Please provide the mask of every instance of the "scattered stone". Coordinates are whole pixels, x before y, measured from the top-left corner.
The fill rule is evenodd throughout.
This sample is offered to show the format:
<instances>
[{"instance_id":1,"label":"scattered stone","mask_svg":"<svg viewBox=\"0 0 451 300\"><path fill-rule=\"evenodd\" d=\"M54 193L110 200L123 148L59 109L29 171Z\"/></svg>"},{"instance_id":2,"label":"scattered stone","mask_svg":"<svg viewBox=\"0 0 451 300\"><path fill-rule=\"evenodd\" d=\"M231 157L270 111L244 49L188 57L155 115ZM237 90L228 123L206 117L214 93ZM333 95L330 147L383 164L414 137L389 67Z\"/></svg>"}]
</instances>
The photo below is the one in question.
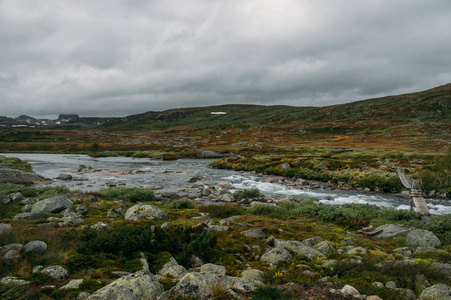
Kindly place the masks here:
<instances>
[{"instance_id":1,"label":"scattered stone","mask_svg":"<svg viewBox=\"0 0 451 300\"><path fill-rule=\"evenodd\" d=\"M153 300L160 296L164 291L163 286L159 283L154 275L147 271L142 270L135 273L122 277L102 288L93 293L88 299L97 300L120 299L132 299Z\"/></svg>"},{"instance_id":2,"label":"scattered stone","mask_svg":"<svg viewBox=\"0 0 451 300\"><path fill-rule=\"evenodd\" d=\"M17 202L24 200L25 200L25 197L19 192L15 193L13 193L9 195L10 202L14 203Z\"/></svg>"},{"instance_id":3,"label":"scattered stone","mask_svg":"<svg viewBox=\"0 0 451 300\"><path fill-rule=\"evenodd\" d=\"M24 246L23 251L25 253L37 253L42 254L46 252L48 248L47 244L46 243L42 241L36 240L37 241L32 241L28 243Z\"/></svg>"},{"instance_id":4,"label":"scattered stone","mask_svg":"<svg viewBox=\"0 0 451 300\"><path fill-rule=\"evenodd\" d=\"M306 256L310 258L323 257L325 257L325 255L314 248L311 247L299 241L284 240L280 240L276 239L275 242L275 247L282 247L294 252L298 254L301 254Z\"/></svg>"},{"instance_id":5,"label":"scattered stone","mask_svg":"<svg viewBox=\"0 0 451 300\"><path fill-rule=\"evenodd\" d=\"M385 285L385 287L393 289L396 289L397 288L396 283L392 281L388 281Z\"/></svg>"},{"instance_id":6,"label":"scattered stone","mask_svg":"<svg viewBox=\"0 0 451 300\"><path fill-rule=\"evenodd\" d=\"M328 268L333 268L333 267L338 261L339 260L331 259L329 260L323 260L321 263L322 266Z\"/></svg>"},{"instance_id":7,"label":"scattered stone","mask_svg":"<svg viewBox=\"0 0 451 300\"><path fill-rule=\"evenodd\" d=\"M39 265L35 267L32 269L33 274L34 273L37 273L41 271L44 267L45 266Z\"/></svg>"},{"instance_id":8,"label":"scattered stone","mask_svg":"<svg viewBox=\"0 0 451 300\"><path fill-rule=\"evenodd\" d=\"M303 243L311 247L313 247L317 244L322 241L322 238L318 236L314 237L302 240Z\"/></svg>"},{"instance_id":9,"label":"scattered stone","mask_svg":"<svg viewBox=\"0 0 451 300\"><path fill-rule=\"evenodd\" d=\"M166 229L170 227L168 226L170 226L168 222L164 222L161 226L160 228L162 229Z\"/></svg>"},{"instance_id":10,"label":"scattered stone","mask_svg":"<svg viewBox=\"0 0 451 300\"><path fill-rule=\"evenodd\" d=\"M419 247L428 247L433 248L437 246L440 246L441 244L440 240L431 232L426 230L422 230L417 229L410 231L407 236L407 244L411 246L415 249Z\"/></svg>"},{"instance_id":11,"label":"scattered stone","mask_svg":"<svg viewBox=\"0 0 451 300\"><path fill-rule=\"evenodd\" d=\"M429 266L429 268L445 276L451 276L451 264L435 262L432 262Z\"/></svg>"},{"instance_id":12,"label":"scattered stone","mask_svg":"<svg viewBox=\"0 0 451 300\"><path fill-rule=\"evenodd\" d=\"M7 265L12 265L17 263L21 260L22 256L21 256L20 252L19 252L15 250L9 250L3 257L2 262Z\"/></svg>"},{"instance_id":13,"label":"scattered stone","mask_svg":"<svg viewBox=\"0 0 451 300\"><path fill-rule=\"evenodd\" d=\"M246 280L254 280L261 281L263 280L264 272L260 270L256 269L250 269L242 272L242 278Z\"/></svg>"},{"instance_id":14,"label":"scattered stone","mask_svg":"<svg viewBox=\"0 0 451 300\"><path fill-rule=\"evenodd\" d=\"M348 255L366 255L368 251L368 250L362 247L354 247L345 253Z\"/></svg>"},{"instance_id":15,"label":"scattered stone","mask_svg":"<svg viewBox=\"0 0 451 300\"><path fill-rule=\"evenodd\" d=\"M314 277L319 277L320 275L319 273L308 270L304 270L303 272L302 270L302 274L307 276Z\"/></svg>"},{"instance_id":16,"label":"scattered stone","mask_svg":"<svg viewBox=\"0 0 451 300\"><path fill-rule=\"evenodd\" d=\"M415 228L410 226L393 224L388 224L377 227L376 230L380 230L380 229L384 230L382 232L371 237L371 239L376 240L386 239L390 239L398 236L402 236L406 237L410 231L414 230Z\"/></svg>"},{"instance_id":17,"label":"scattered stone","mask_svg":"<svg viewBox=\"0 0 451 300\"><path fill-rule=\"evenodd\" d=\"M241 232L241 235L249 237L259 238L260 239L265 238L266 235L265 234L262 229L258 228L259 229L251 229Z\"/></svg>"},{"instance_id":18,"label":"scattered stone","mask_svg":"<svg viewBox=\"0 0 451 300\"><path fill-rule=\"evenodd\" d=\"M395 290L401 294L403 298L401 299L412 300L416 300L416 295L412 290L403 288L396 288Z\"/></svg>"},{"instance_id":19,"label":"scattered stone","mask_svg":"<svg viewBox=\"0 0 451 300\"><path fill-rule=\"evenodd\" d=\"M64 268L60 266L51 266L42 270L41 273L47 274L53 278L58 281L63 281L69 278L69 271Z\"/></svg>"},{"instance_id":20,"label":"scattered stone","mask_svg":"<svg viewBox=\"0 0 451 300\"><path fill-rule=\"evenodd\" d=\"M56 179L63 180L70 180L72 179L72 175L70 174L63 173L59 174L56 178Z\"/></svg>"},{"instance_id":21,"label":"scattered stone","mask_svg":"<svg viewBox=\"0 0 451 300\"><path fill-rule=\"evenodd\" d=\"M212 225L207 228L206 227L207 231L228 231L229 229L229 227L227 226L216 225Z\"/></svg>"},{"instance_id":22,"label":"scattered stone","mask_svg":"<svg viewBox=\"0 0 451 300\"><path fill-rule=\"evenodd\" d=\"M180 283L175 286L169 290L165 292L158 297L158 300L182 299L201 299L201 293L200 295L199 285L197 282L193 281L193 282Z\"/></svg>"},{"instance_id":23,"label":"scattered stone","mask_svg":"<svg viewBox=\"0 0 451 300\"><path fill-rule=\"evenodd\" d=\"M322 253L331 253L335 251L334 247L332 245L329 241L322 241L317 244L313 246L314 248Z\"/></svg>"},{"instance_id":24,"label":"scattered stone","mask_svg":"<svg viewBox=\"0 0 451 300\"><path fill-rule=\"evenodd\" d=\"M444 284L437 284L433 286L428 288L427 288L422 292L418 298L418 300L440 299L451 299L451 288L448 286Z\"/></svg>"},{"instance_id":25,"label":"scattered stone","mask_svg":"<svg viewBox=\"0 0 451 300\"><path fill-rule=\"evenodd\" d=\"M394 255L395 254L399 254L410 258L411 256L412 258L412 251L407 247L400 247L402 248L397 248L393 250Z\"/></svg>"},{"instance_id":26,"label":"scattered stone","mask_svg":"<svg viewBox=\"0 0 451 300\"><path fill-rule=\"evenodd\" d=\"M271 235L272 236L269 236L265 242L265 244L269 246L274 247L276 239L275 237Z\"/></svg>"},{"instance_id":27,"label":"scattered stone","mask_svg":"<svg viewBox=\"0 0 451 300\"><path fill-rule=\"evenodd\" d=\"M21 210L23 211L21 212L27 213L31 212L32 206L32 204L27 204L23 206Z\"/></svg>"},{"instance_id":28,"label":"scattered stone","mask_svg":"<svg viewBox=\"0 0 451 300\"><path fill-rule=\"evenodd\" d=\"M18 251L16 252L21 252L23 248L23 245L18 243L13 243L15 244L9 244L2 247L0 247L0 255L3 255L7 253L8 251L13 250Z\"/></svg>"},{"instance_id":29,"label":"scattered stone","mask_svg":"<svg viewBox=\"0 0 451 300\"><path fill-rule=\"evenodd\" d=\"M210 264L212 263L208 263L206 264L205 264L200 267L200 271L203 272L213 273L223 275L227 274L226 273L226 268L220 265Z\"/></svg>"},{"instance_id":30,"label":"scattered stone","mask_svg":"<svg viewBox=\"0 0 451 300\"><path fill-rule=\"evenodd\" d=\"M346 238L340 241L340 244L345 245L350 245L354 244L354 238L350 237L351 238Z\"/></svg>"},{"instance_id":31,"label":"scattered stone","mask_svg":"<svg viewBox=\"0 0 451 300\"><path fill-rule=\"evenodd\" d=\"M427 252L434 252L449 253L446 250L433 248L429 247L419 247L413 252L413 256L416 256L420 254L420 253Z\"/></svg>"},{"instance_id":32,"label":"scattered stone","mask_svg":"<svg viewBox=\"0 0 451 300\"><path fill-rule=\"evenodd\" d=\"M350 295L354 297L360 296L360 294L358 290L353 287L349 285L346 285L341 289L341 293L347 296Z\"/></svg>"},{"instance_id":33,"label":"scattered stone","mask_svg":"<svg viewBox=\"0 0 451 300\"><path fill-rule=\"evenodd\" d=\"M76 213L82 216L87 214L88 212L88 211L87 207L83 205L79 205L75 210Z\"/></svg>"},{"instance_id":34,"label":"scattered stone","mask_svg":"<svg viewBox=\"0 0 451 300\"><path fill-rule=\"evenodd\" d=\"M241 219L241 216L231 216L231 217L224 219L220 220L219 224L225 226L229 226L236 222L237 221Z\"/></svg>"},{"instance_id":35,"label":"scattered stone","mask_svg":"<svg viewBox=\"0 0 451 300\"><path fill-rule=\"evenodd\" d=\"M155 206L143 204L138 204L128 209L125 215L125 220L130 220L137 221L141 220L164 219L168 219L168 215L162 210L159 208Z\"/></svg>"},{"instance_id":36,"label":"scattered stone","mask_svg":"<svg viewBox=\"0 0 451 300\"><path fill-rule=\"evenodd\" d=\"M283 261L290 261L292 258L289 252L284 248L275 248L270 250L261 256L260 260L264 262L271 263L269 264L276 265L280 262Z\"/></svg>"},{"instance_id":37,"label":"scattered stone","mask_svg":"<svg viewBox=\"0 0 451 300\"><path fill-rule=\"evenodd\" d=\"M18 286L27 285L31 283L30 281L22 280L24 279L19 279L13 276L8 276L10 277L5 277L0 280L0 284L5 285L14 285Z\"/></svg>"},{"instance_id":38,"label":"scattered stone","mask_svg":"<svg viewBox=\"0 0 451 300\"><path fill-rule=\"evenodd\" d=\"M0 168L0 184L6 183L23 184L27 184L31 183L35 184L43 182L46 180L43 176L34 173L1 167Z\"/></svg>"},{"instance_id":39,"label":"scattered stone","mask_svg":"<svg viewBox=\"0 0 451 300\"><path fill-rule=\"evenodd\" d=\"M204 264L201 258L200 258L196 256L192 255L190 262L192 267L194 268L202 266Z\"/></svg>"},{"instance_id":40,"label":"scattered stone","mask_svg":"<svg viewBox=\"0 0 451 300\"><path fill-rule=\"evenodd\" d=\"M82 300L90 298L88 297L91 296L91 293L87 292L82 292L80 293L79 293L76 299L78 300Z\"/></svg>"},{"instance_id":41,"label":"scattered stone","mask_svg":"<svg viewBox=\"0 0 451 300\"><path fill-rule=\"evenodd\" d=\"M386 286L381 282L373 282L372 285L377 288L383 288Z\"/></svg>"},{"instance_id":42,"label":"scattered stone","mask_svg":"<svg viewBox=\"0 0 451 300\"><path fill-rule=\"evenodd\" d=\"M376 295L371 295L373 296L369 296L365 299L368 300L383 300L383 299Z\"/></svg>"},{"instance_id":43,"label":"scattered stone","mask_svg":"<svg viewBox=\"0 0 451 300\"><path fill-rule=\"evenodd\" d=\"M38 202L33 204L31 213L58 213L66 209L72 209L73 205L71 201L67 198L62 196L58 196L50 198Z\"/></svg>"},{"instance_id":44,"label":"scattered stone","mask_svg":"<svg viewBox=\"0 0 451 300\"><path fill-rule=\"evenodd\" d=\"M60 290L71 289L78 289L81 284L82 284L84 280L82 279L72 279L70 282L60 288Z\"/></svg>"},{"instance_id":45,"label":"scattered stone","mask_svg":"<svg viewBox=\"0 0 451 300\"><path fill-rule=\"evenodd\" d=\"M107 223L103 222L100 222L96 223L90 226L95 230L104 230L110 228L110 227Z\"/></svg>"},{"instance_id":46,"label":"scattered stone","mask_svg":"<svg viewBox=\"0 0 451 300\"><path fill-rule=\"evenodd\" d=\"M10 224L0 223L0 235L12 232L12 225Z\"/></svg>"}]
</instances>

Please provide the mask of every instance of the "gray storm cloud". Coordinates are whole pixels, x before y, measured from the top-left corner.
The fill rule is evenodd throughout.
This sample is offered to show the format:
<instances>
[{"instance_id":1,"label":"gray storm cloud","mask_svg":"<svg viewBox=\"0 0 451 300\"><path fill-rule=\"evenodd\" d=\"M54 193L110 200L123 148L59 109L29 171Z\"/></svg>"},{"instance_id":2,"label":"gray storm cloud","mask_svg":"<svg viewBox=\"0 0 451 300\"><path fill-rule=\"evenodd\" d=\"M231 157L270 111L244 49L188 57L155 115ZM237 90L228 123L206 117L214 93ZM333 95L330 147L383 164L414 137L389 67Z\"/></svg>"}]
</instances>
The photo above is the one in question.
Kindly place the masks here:
<instances>
[{"instance_id":1,"label":"gray storm cloud","mask_svg":"<svg viewBox=\"0 0 451 300\"><path fill-rule=\"evenodd\" d=\"M179 107L215 105L228 103L281 104L301 106L323 106L380 96L422 90L451 82L451 2L447 0L400 0L395 2L386 0L343 0L329 1L293 0L209 1L205 0L183 1L128 1L102 0L96 1L0 0L0 115L16 116L20 114L39 115L75 113L85 116L118 116Z\"/></svg>"}]
</instances>

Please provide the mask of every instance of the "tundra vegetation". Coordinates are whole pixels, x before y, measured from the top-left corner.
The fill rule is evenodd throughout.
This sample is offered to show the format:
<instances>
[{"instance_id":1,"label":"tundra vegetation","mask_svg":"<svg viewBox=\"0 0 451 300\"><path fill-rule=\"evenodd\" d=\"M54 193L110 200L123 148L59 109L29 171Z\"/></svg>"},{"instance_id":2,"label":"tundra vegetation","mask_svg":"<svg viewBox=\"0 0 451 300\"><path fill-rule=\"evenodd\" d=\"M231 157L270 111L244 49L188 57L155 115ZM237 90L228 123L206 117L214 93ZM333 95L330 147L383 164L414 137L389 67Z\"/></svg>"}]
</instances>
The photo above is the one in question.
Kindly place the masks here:
<instances>
[{"instance_id":1,"label":"tundra vegetation","mask_svg":"<svg viewBox=\"0 0 451 300\"><path fill-rule=\"evenodd\" d=\"M428 298L430 290L442 284L451 285L451 216L435 216L428 224L419 221L415 213L365 205L324 206L307 199L275 205L255 204L245 207L237 204L201 205L188 199L159 201L152 191L126 188L110 188L91 193L73 192L64 187L38 187L4 184L0 186L0 244L2 257L0 277L13 276L26 285L0 284L0 299L74 299L108 286L128 272L136 274L146 266L166 292L181 286L178 272L164 273L170 265L178 270L199 271L199 258L220 273L225 269L225 276L206 270L209 277L219 279L208 287L208 294L216 299L233 299L239 294L250 299L350 299L348 284L362 294L379 296L383 299ZM152 112L121 118L81 118L62 126L29 128L0 128L0 152L83 153L95 156L120 156L171 159L199 157L199 149L237 155L212 162L212 167L279 175L304 180L314 179L351 188L398 193L403 188L396 176L397 167L403 168L408 176L423 179L425 191L449 197L451 161L450 138L450 84L427 91L320 108L305 108L281 106L231 105ZM44 218L28 219L15 217L25 211L26 206L51 197L70 199L72 211L59 210ZM406 233L387 238L372 239L356 234L356 230L368 226L378 227L387 224L412 226L396 228ZM57 266L65 267L71 276L60 281L37 267ZM149 204L162 218L131 220L125 212L134 207L136 217L147 210ZM0 165L24 171L33 171L26 162L0 157ZM235 201L256 201L262 196L258 189L234 193ZM409 232L419 232L438 239L441 243L423 244L413 240ZM38 253L19 248L34 241L43 241L48 248ZM71 289L60 289L74 279L83 279L82 283ZM257 273L252 280L246 278L246 271ZM77 221L73 212L82 213L82 221ZM212 115L210 111L225 111L226 115ZM25 200L13 201L19 192Z\"/></svg>"}]
</instances>

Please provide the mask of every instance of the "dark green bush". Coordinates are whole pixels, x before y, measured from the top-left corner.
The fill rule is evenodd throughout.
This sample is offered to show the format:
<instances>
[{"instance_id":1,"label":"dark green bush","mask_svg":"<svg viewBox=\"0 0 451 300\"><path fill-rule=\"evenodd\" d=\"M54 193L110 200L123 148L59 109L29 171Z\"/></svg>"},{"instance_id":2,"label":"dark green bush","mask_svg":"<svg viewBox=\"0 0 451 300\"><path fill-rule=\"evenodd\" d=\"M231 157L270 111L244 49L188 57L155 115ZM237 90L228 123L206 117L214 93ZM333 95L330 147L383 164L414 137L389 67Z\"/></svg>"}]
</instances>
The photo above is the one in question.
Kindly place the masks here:
<instances>
[{"instance_id":1,"label":"dark green bush","mask_svg":"<svg viewBox=\"0 0 451 300\"><path fill-rule=\"evenodd\" d=\"M292 298L289 294L282 293L280 292L279 291L277 287L269 286L259 286L254 292L254 296L250 299L255 300L288 300Z\"/></svg>"},{"instance_id":2,"label":"dark green bush","mask_svg":"<svg viewBox=\"0 0 451 300\"><path fill-rule=\"evenodd\" d=\"M220 204L218 205L202 205L198 208L200 212L202 212L209 213L211 217L216 218L224 218L231 217L231 216L244 214L245 210L240 205L234 204L226 204L222 205Z\"/></svg>"},{"instance_id":3,"label":"dark green bush","mask_svg":"<svg viewBox=\"0 0 451 300\"><path fill-rule=\"evenodd\" d=\"M98 192L99 195L107 200L118 200L129 201L133 203L140 202L149 202L157 200L154 193L152 190L144 190L136 188L106 188L108 189L103 189Z\"/></svg>"},{"instance_id":4,"label":"dark green bush","mask_svg":"<svg viewBox=\"0 0 451 300\"><path fill-rule=\"evenodd\" d=\"M272 218L284 218L288 216L284 213L285 211L281 207L268 204L256 204L248 208L248 213L256 215L264 216Z\"/></svg>"},{"instance_id":5,"label":"dark green bush","mask_svg":"<svg viewBox=\"0 0 451 300\"><path fill-rule=\"evenodd\" d=\"M257 188L252 188L254 189L249 189L241 190L237 191L234 195L235 200L239 200L238 201L242 200L247 199L257 200L262 198L262 194L261 193Z\"/></svg>"},{"instance_id":6,"label":"dark green bush","mask_svg":"<svg viewBox=\"0 0 451 300\"><path fill-rule=\"evenodd\" d=\"M175 209L191 209L195 208L195 207L194 203L190 200L186 198L182 198L182 199L175 200L170 203L170 208Z\"/></svg>"}]
</instances>

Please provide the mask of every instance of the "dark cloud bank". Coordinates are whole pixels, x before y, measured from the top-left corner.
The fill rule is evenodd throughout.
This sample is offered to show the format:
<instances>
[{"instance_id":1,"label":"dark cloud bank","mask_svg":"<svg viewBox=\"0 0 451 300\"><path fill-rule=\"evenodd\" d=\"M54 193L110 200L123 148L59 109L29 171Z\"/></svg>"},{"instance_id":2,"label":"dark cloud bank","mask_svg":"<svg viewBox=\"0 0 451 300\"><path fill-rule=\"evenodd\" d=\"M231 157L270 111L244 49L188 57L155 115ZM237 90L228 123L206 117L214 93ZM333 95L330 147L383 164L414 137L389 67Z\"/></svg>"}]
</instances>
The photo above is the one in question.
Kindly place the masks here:
<instances>
[{"instance_id":1,"label":"dark cloud bank","mask_svg":"<svg viewBox=\"0 0 451 300\"><path fill-rule=\"evenodd\" d=\"M16 116L23 113L36 116L63 113L77 113L84 116L120 116L152 110L233 103L248 103L270 105L323 106L381 96L423 90L451 82L451 1L387 0L358 0L314 1L310 0L276 1L210 1L206 0L188 1L116 1L0 0L0 115Z\"/></svg>"}]
</instances>

